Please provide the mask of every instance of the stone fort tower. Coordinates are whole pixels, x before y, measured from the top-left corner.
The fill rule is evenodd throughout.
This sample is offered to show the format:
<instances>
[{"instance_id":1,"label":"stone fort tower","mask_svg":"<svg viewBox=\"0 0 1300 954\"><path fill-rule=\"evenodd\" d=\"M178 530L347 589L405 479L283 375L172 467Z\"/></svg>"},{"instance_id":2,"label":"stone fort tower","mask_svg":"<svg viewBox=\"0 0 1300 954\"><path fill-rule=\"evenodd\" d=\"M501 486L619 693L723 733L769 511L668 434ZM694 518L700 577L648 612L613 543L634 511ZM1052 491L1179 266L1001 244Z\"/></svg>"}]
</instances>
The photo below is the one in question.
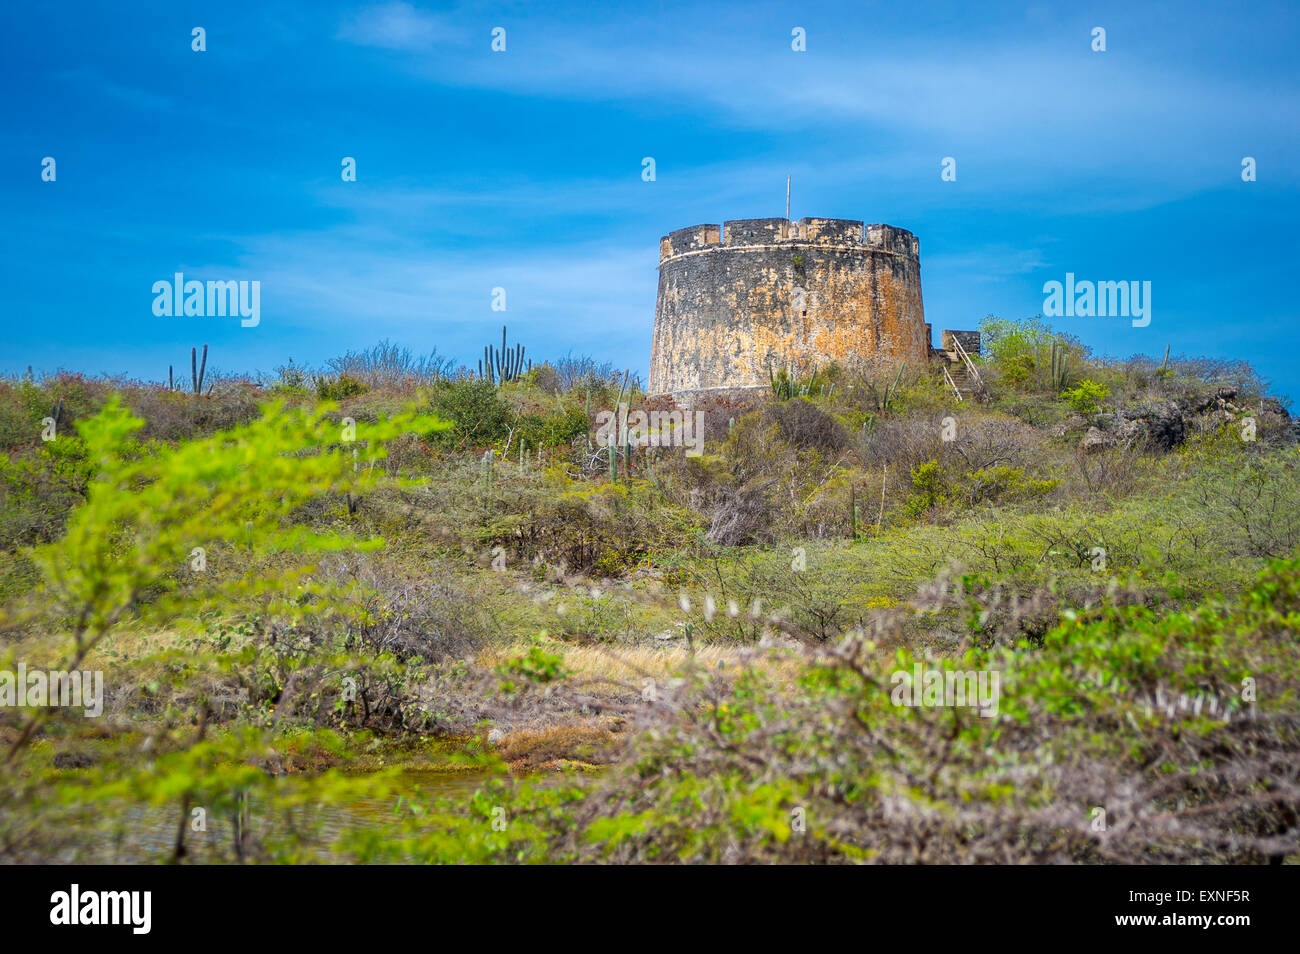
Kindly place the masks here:
<instances>
[{"instance_id":1,"label":"stone fort tower","mask_svg":"<svg viewBox=\"0 0 1300 954\"><path fill-rule=\"evenodd\" d=\"M923 367L931 351L921 294L918 239L910 232L887 225L866 225L856 220L766 218L700 225L675 231L661 239L658 294L648 392L653 395L769 386L768 368L803 362L851 364L881 356Z\"/></svg>"}]
</instances>

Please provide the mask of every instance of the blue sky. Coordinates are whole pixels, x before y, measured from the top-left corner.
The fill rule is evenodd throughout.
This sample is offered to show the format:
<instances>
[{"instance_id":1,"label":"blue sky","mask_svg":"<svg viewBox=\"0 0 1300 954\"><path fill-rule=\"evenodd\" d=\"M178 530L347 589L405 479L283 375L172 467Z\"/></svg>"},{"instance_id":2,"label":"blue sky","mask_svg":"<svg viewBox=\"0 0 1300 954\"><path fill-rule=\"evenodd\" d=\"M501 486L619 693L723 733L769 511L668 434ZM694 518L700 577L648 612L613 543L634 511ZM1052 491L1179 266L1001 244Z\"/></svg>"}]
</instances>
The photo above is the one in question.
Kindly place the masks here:
<instances>
[{"instance_id":1,"label":"blue sky","mask_svg":"<svg viewBox=\"0 0 1300 954\"><path fill-rule=\"evenodd\" d=\"M1043 310L1043 282L1064 278L1152 281L1152 324L1141 329L1120 318L1062 318L1053 322L1106 355L1181 353L1249 359L1282 395L1300 396L1294 280L1300 247L1297 136L1300 7L1292 3L820 3L450 4L383 2L48 3L0 9L0 49L7 79L0 97L0 279L5 295L0 371L67 369L159 379L206 341L220 370L268 370L290 358L311 365L386 337L420 352L435 347L471 366L505 322L536 360L574 350L647 372L661 234L691 224L784 214L785 175L793 176L792 217L826 216L895 224L919 235L926 316L935 327L972 328L987 313L1023 318ZM178 271L198 280L260 280L261 324L251 329L230 318L155 317L151 284ZM342 157L356 157L358 181L341 181ZM1242 157L1256 158L1258 181L1242 182ZM957 159L957 182L940 181L945 156ZM57 181L40 181L44 156L56 158ZM495 26L506 28L506 52L489 49ZM194 26L206 29L206 52L190 50ZM1107 52L1090 49L1095 26L1106 28ZM791 50L792 28L805 28L807 52ZM656 182L641 180L644 156L656 158ZM505 313L490 310L496 286L507 289Z\"/></svg>"}]
</instances>

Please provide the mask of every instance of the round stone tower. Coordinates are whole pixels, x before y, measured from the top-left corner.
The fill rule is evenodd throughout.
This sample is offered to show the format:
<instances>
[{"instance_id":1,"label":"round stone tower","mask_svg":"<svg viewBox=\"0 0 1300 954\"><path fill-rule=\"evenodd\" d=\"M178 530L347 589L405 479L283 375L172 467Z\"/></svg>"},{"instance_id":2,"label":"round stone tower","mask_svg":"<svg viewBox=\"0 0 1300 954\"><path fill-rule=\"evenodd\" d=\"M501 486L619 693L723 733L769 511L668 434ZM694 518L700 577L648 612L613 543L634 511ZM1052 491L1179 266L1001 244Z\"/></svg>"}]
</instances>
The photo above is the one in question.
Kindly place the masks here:
<instances>
[{"instance_id":1,"label":"round stone tower","mask_svg":"<svg viewBox=\"0 0 1300 954\"><path fill-rule=\"evenodd\" d=\"M918 239L909 231L885 225L863 225L862 221L806 218L797 222L776 218L728 221L723 225L701 225L674 231L660 240L660 272L649 385L649 394L681 394L707 390L768 387L768 372L792 362L849 365L880 356L922 366L931 354L921 295Z\"/></svg>"}]
</instances>

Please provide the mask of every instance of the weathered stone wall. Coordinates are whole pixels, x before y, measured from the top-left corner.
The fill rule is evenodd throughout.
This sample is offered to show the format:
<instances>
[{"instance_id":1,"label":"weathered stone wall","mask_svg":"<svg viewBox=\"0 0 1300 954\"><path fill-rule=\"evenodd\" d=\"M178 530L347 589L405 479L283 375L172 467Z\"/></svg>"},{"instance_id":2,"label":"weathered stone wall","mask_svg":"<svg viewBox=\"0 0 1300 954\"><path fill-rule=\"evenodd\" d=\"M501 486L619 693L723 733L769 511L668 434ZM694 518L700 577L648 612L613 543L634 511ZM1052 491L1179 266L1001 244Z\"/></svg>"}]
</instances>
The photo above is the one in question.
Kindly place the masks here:
<instances>
[{"instance_id":1,"label":"weathered stone wall","mask_svg":"<svg viewBox=\"0 0 1300 954\"><path fill-rule=\"evenodd\" d=\"M930 346L921 297L918 240L907 230L849 220L804 218L797 223L778 218L733 221L678 230L661 239L660 274L649 385L650 394L687 393L709 389L767 387L769 369L791 361L848 364L881 355L919 365L928 361Z\"/></svg>"},{"instance_id":2,"label":"weathered stone wall","mask_svg":"<svg viewBox=\"0 0 1300 954\"><path fill-rule=\"evenodd\" d=\"M955 351L954 339L960 343L965 351L970 355L978 357L981 353L981 342L980 331L965 331L941 330L941 351Z\"/></svg>"}]
</instances>

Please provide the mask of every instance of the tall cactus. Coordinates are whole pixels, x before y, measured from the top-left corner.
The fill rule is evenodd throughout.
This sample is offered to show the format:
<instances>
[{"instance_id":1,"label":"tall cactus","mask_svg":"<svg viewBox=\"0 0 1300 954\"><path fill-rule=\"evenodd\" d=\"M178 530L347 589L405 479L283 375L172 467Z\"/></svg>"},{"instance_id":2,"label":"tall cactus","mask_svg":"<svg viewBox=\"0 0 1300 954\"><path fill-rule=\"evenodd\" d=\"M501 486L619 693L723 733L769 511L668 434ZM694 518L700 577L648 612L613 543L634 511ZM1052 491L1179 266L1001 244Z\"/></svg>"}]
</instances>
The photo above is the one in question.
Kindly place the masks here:
<instances>
[{"instance_id":1,"label":"tall cactus","mask_svg":"<svg viewBox=\"0 0 1300 954\"><path fill-rule=\"evenodd\" d=\"M619 413L628 390L628 386L630 379L630 368L625 371L616 400L614 409L616 425L615 435L611 437L610 446L611 461L610 466L612 481L617 479L617 452L616 440L621 437L624 443L623 451L625 474L630 477L631 470L631 449L625 428L622 434L617 433L624 420Z\"/></svg>"},{"instance_id":2,"label":"tall cactus","mask_svg":"<svg viewBox=\"0 0 1300 954\"><path fill-rule=\"evenodd\" d=\"M1068 355L1066 349L1053 339L1051 349L1050 387L1057 392L1064 390L1068 373L1067 368Z\"/></svg>"},{"instance_id":3,"label":"tall cactus","mask_svg":"<svg viewBox=\"0 0 1300 954\"><path fill-rule=\"evenodd\" d=\"M521 344L517 344L512 351L507 345L507 327L503 325L501 347L499 352L494 346L489 345L484 347L484 356L479 363L479 377L496 385L500 385L517 378L525 371L524 357L525 347ZM531 358L527 363L526 369L530 371L532 367Z\"/></svg>"},{"instance_id":4,"label":"tall cactus","mask_svg":"<svg viewBox=\"0 0 1300 954\"><path fill-rule=\"evenodd\" d=\"M586 392L585 405L585 415L590 425L591 413L591 393L589 387ZM587 438L587 448L589 452L593 449L589 428L588 427Z\"/></svg>"},{"instance_id":5,"label":"tall cactus","mask_svg":"<svg viewBox=\"0 0 1300 954\"><path fill-rule=\"evenodd\" d=\"M615 411L617 414L617 408L622 403L627 391L628 382L630 377L630 369L625 369L625 371L615 404Z\"/></svg>"},{"instance_id":6,"label":"tall cactus","mask_svg":"<svg viewBox=\"0 0 1300 954\"><path fill-rule=\"evenodd\" d=\"M902 362L899 367L896 375L892 384L886 387L880 409L882 413L888 414L889 406L892 399L897 396L899 384L906 368L906 362Z\"/></svg>"},{"instance_id":7,"label":"tall cactus","mask_svg":"<svg viewBox=\"0 0 1300 954\"><path fill-rule=\"evenodd\" d=\"M204 380L208 350L208 344L203 344L202 365L197 363L197 349L192 347L191 351L192 367L192 381L193 393L197 395L201 394Z\"/></svg>"}]
</instances>

